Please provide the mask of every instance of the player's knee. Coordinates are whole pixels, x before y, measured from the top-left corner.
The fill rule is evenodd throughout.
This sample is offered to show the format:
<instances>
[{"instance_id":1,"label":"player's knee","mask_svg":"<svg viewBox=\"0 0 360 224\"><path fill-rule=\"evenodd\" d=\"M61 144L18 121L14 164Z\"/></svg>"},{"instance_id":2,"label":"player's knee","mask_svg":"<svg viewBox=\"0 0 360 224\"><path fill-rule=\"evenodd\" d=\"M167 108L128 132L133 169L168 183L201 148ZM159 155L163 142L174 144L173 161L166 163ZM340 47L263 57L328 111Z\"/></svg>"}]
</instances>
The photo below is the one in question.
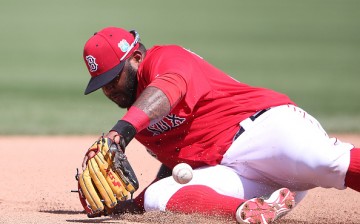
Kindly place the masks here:
<instances>
[{"instance_id":1,"label":"player's knee","mask_svg":"<svg viewBox=\"0 0 360 224\"><path fill-rule=\"evenodd\" d=\"M342 170L341 166L337 164L332 164L326 163L324 164L320 164L315 168L317 175L313 180L315 185L321 187L328 188L332 188L343 189L344 187L343 178L344 180L342 173L344 173Z\"/></svg>"},{"instance_id":2,"label":"player's knee","mask_svg":"<svg viewBox=\"0 0 360 224\"><path fill-rule=\"evenodd\" d=\"M174 185L168 184L167 178L165 178L149 186L146 191L144 197L144 207L146 211L165 211L167 203L171 197L178 189L179 183L178 185Z\"/></svg>"},{"instance_id":3,"label":"player's knee","mask_svg":"<svg viewBox=\"0 0 360 224\"><path fill-rule=\"evenodd\" d=\"M159 195L157 190L155 184L151 184L147 189L144 196L144 207L146 211L161 211L161 195Z\"/></svg>"}]
</instances>

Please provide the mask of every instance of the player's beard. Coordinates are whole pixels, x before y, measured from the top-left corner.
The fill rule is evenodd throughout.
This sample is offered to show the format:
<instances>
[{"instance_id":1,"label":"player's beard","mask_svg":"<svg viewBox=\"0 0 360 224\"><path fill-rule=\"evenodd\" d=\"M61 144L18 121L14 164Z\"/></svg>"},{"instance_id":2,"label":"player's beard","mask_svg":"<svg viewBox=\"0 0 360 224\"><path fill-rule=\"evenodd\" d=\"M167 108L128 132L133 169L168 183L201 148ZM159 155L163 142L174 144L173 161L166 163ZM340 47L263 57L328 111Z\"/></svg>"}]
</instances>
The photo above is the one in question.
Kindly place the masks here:
<instances>
[{"instance_id":1,"label":"player's beard","mask_svg":"<svg viewBox=\"0 0 360 224\"><path fill-rule=\"evenodd\" d=\"M124 97L124 99L121 104L118 104L119 107L123 108L127 108L131 106L135 101L136 100L137 86L138 81L137 80L137 71L133 66L132 68L131 63L127 68L127 76L125 81L125 85L127 90L126 93L126 97Z\"/></svg>"},{"instance_id":2,"label":"player's beard","mask_svg":"<svg viewBox=\"0 0 360 224\"><path fill-rule=\"evenodd\" d=\"M120 92L116 92L107 97L111 100L121 108L129 108L135 101L136 100L137 86L138 81L137 80L137 69L132 67L130 63L126 66L123 68L126 69L125 73L126 75L124 83L124 89Z\"/></svg>"}]
</instances>

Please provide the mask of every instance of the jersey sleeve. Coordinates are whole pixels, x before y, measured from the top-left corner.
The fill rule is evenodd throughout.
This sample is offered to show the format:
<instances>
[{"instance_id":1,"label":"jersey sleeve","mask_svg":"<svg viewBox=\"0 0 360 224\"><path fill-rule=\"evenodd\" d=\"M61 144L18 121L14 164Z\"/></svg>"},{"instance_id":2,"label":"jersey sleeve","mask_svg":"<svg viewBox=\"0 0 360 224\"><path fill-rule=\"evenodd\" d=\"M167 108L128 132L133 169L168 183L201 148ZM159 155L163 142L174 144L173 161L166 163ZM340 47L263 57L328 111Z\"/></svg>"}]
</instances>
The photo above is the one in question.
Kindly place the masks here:
<instances>
[{"instance_id":1,"label":"jersey sleeve","mask_svg":"<svg viewBox=\"0 0 360 224\"><path fill-rule=\"evenodd\" d=\"M178 74L173 74L167 73L161 76L160 76L153 81L149 86L152 86L161 89L167 97L169 101L172 108L183 98L186 92L186 82L182 76Z\"/></svg>"},{"instance_id":2,"label":"jersey sleeve","mask_svg":"<svg viewBox=\"0 0 360 224\"><path fill-rule=\"evenodd\" d=\"M148 86L153 86L158 88L163 91L168 98L172 107L173 107L181 101L184 105L182 105L191 111L195 106L199 100L211 91L207 80L203 74L202 76L203 71L199 71L199 64L200 57L181 47L177 46L167 46L169 47L162 48L152 54L151 59L146 64L148 74L146 75L148 79Z\"/></svg>"}]
</instances>

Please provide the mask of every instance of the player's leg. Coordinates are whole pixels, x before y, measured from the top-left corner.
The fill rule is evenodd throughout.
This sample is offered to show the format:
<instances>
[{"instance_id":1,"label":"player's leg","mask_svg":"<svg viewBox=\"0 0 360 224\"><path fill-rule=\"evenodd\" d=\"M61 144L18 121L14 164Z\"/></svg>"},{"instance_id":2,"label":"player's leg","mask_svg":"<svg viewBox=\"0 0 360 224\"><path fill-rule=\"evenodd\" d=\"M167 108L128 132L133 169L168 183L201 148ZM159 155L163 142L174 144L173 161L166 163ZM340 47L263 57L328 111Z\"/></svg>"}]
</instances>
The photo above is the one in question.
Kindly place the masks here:
<instances>
[{"instance_id":1,"label":"player's leg","mask_svg":"<svg viewBox=\"0 0 360 224\"><path fill-rule=\"evenodd\" d=\"M145 207L146 211L168 211L184 213L194 213L222 215L235 218L235 214L242 214L243 209L249 206L239 208L240 205L248 199L258 196L270 195L277 187L260 184L244 178L240 177L230 168L222 166L195 169L193 178L187 185L181 185L177 183L170 176L151 185L147 190L145 196ZM268 202L262 205L262 200L249 200L247 204L251 207L256 207L264 209L269 212L265 215L273 218L278 216L278 209L271 209L275 206L273 204L266 206ZM249 213L248 209L246 214L249 218L256 214L254 218L258 217L261 213ZM299 201L304 197L305 193L299 193L299 197L295 199ZM286 200L294 200L289 195ZM280 195L278 191L275 195ZM277 206L279 209L281 206Z\"/></svg>"},{"instance_id":2,"label":"player's leg","mask_svg":"<svg viewBox=\"0 0 360 224\"><path fill-rule=\"evenodd\" d=\"M208 215L213 215L231 217L241 223L269 223L281 217L290 211L295 205L295 194L285 187L272 193L268 199L262 198L254 198L249 200L241 199L220 194L205 185L189 185L191 186L186 186L177 191L170 199L167 204L166 210L173 212L183 213L187 214L198 213Z\"/></svg>"},{"instance_id":3,"label":"player's leg","mask_svg":"<svg viewBox=\"0 0 360 224\"><path fill-rule=\"evenodd\" d=\"M166 204L165 210L168 211L187 214L196 213L207 215L218 215L226 217L231 217L235 218L236 211L241 204L247 200L221 194L220 194L211 188L207 186L203 185L189 185L181 188L172 195Z\"/></svg>"},{"instance_id":4,"label":"player's leg","mask_svg":"<svg viewBox=\"0 0 360 224\"><path fill-rule=\"evenodd\" d=\"M353 148L350 152L350 164L346 174L345 181L345 185L359 192L360 192L360 148Z\"/></svg>"},{"instance_id":5,"label":"player's leg","mask_svg":"<svg viewBox=\"0 0 360 224\"><path fill-rule=\"evenodd\" d=\"M318 187L345 189L345 177L350 161L350 150L354 145L338 141L334 138L329 138L317 120L299 108L294 106L281 106L270 109L253 122L245 123L245 131L233 144L224 156L223 163L224 165L236 167L238 173L248 178L269 183L276 183L293 190L305 190Z\"/></svg>"},{"instance_id":6,"label":"player's leg","mask_svg":"<svg viewBox=\"0 0 360 224\"><path fill-rule=\"evenodd\" d=\"M192 180L188 183L183 185L176 182L171 176L160 180L154 183L149 186L145 193L145 210L148 211L156 210L165 211L168 202L172 196L182 188L186 186L195 186L189 189L194 189L194 192L197 192L197 186L202 185L208 186L220 194L237 198L243 198L243 186L241 181L237 174L227 167L221 166L213 166L211 167L204 167L193 170L193 176ZM188 190L186 194L194 194Z\"/></svg>"}]
</instances>

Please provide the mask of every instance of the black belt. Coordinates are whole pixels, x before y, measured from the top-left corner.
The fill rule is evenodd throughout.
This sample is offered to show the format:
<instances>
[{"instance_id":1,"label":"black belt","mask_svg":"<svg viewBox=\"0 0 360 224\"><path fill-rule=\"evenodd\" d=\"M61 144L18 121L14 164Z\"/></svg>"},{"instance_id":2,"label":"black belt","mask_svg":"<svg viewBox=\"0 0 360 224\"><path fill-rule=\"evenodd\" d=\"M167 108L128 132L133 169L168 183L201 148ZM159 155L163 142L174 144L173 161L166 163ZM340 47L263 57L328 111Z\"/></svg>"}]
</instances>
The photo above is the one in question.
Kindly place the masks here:
<instances>
[{"instance_id":1,"label":"black belt","mask_svg":"<svg viewBox=\"0 0 360 224\"><path fill-rule=\"evenodd\" d=\"M267 111L271 109L269 108L268 108L257 112L248 118L251 119L253 121L255 120ZM234 142L244 131L245 133L245 129L241 126L239 130L235 135L233 139Z\"/></svg>"}]
</instances>

